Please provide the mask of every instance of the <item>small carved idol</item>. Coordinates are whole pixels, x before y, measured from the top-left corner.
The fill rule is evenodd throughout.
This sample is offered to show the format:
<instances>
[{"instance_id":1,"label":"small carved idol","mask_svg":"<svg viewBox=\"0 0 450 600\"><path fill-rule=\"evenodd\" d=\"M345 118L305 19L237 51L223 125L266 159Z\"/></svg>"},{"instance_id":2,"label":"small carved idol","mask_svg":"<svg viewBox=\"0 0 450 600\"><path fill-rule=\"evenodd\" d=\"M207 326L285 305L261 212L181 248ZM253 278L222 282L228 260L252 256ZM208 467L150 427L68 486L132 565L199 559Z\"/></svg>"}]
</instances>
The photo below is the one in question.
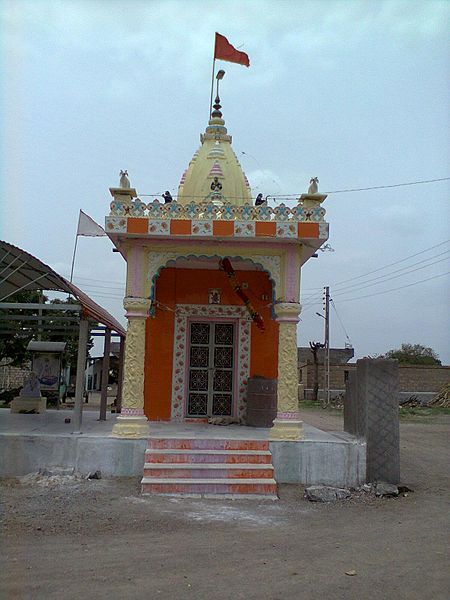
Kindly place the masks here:
<instances>
[{"instance_id":1,"label":"small carved idol","mask_svg":"<svg viewBox=\"0 0 450 600\"><path fill-rule=\"evenodd\" d=\"M22 389L19 395L23 397L40 397L41 395L40 386L40 382L35 372L31 372L29 376L25 381Z\"/></svg>"},{"instance_id":2,"label":"small carved idol","mask_svg":"<svg viewBox=\"0 0 450 600\"><path fill-rule=\"evenodd\" d=\"M120 173L120 187L124 189L129 189L130 187L130 182L128 178L128 174L127 170L121 170Z\"/></svg>"},{"instance_id":3,"label":"small carved idol","mask_svg":"<svg viewBox=\"0 0 450 600\"><path fill-rule=\"evenodd\" d=\"M318 177L314 177L310 179L310 185L308 189L308 195L318 194L318 183L319 182Z\"/></svg>"}]
</instances>

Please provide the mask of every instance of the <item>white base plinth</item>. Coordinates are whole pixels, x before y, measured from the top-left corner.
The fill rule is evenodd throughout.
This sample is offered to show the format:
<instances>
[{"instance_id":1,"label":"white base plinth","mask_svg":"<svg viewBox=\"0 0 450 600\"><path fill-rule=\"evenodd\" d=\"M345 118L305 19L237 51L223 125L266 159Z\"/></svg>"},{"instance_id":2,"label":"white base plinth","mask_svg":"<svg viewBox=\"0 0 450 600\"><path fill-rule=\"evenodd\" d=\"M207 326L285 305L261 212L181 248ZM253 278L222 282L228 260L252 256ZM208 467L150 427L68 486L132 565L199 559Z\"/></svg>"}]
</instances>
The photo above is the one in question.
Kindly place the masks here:
<instances>
[{"instance_id":1,"label":"white base plinth","mask_svg":"<svg viewBox=\"0 0 450 600\"><path fill-rule=\"evenodd\" d=\"M47 397L31 397L19 396L12 399L10 407L11 413L28 413L32 411L39 413L43 413L46 411L46 407Z\"/></svg>"}]
</instances>

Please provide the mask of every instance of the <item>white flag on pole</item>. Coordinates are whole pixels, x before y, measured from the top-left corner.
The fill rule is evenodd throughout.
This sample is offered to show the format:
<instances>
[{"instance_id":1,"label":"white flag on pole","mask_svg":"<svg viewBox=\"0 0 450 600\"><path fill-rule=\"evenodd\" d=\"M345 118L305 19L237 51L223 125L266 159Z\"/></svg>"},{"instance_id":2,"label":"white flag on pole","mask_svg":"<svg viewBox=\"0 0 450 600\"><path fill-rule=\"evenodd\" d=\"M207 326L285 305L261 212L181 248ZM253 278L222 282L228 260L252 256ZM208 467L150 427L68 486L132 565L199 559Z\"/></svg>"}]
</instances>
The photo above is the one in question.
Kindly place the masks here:
<instances>
[{"instance_id":1,"label":"white flag on pole","mask_svg":"<svg viewBox=\"0 0 450 600\"><path fill-rule=\"evenodd\" d=\"M77 236L93 236L91 237L100 236L105 236L106 233L102 227L98 224L89 216L80 210L78 223Z\"/></svg>"}]
</instances>

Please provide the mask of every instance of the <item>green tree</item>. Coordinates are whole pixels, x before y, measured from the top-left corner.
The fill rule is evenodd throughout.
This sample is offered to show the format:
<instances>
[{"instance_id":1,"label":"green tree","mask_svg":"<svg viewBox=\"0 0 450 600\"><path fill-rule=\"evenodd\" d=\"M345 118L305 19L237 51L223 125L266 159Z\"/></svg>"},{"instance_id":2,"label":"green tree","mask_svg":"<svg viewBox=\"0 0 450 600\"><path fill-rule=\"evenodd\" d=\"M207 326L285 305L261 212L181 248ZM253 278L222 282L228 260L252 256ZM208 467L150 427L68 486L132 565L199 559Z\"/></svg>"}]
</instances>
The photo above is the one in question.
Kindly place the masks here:
<instances>
[{"instance_id":1,"label":"green tree","mask_svg":"<svg viewBox=\"0 0 450 600\"><path fill-rule=\"evenodd\" d=\"M38 315L38 310L9 309L1 311L0 318L1 322L0 345L0 359L8 359L7 365L22 367L31 358L26 349L29 342L33 339L34 331L33 325L28 321L10 320L8 317L12 315ZM13 295L8 301L20 303L39 303L41 300L39 291L30 291L24 290Z\"/></svg>"},{"instance_id":2,"label":"green tree","mask_svg":"<svg viewBox=\"0 0 450 600\"><path fill-rule=\"evenodd\" d=\"M22 309L9 309L1 313L2 327L4 333L0 333L0 359L8 359L8 365L22 367L31 359L31 354L26 349L29 342L37 336L36 321L7 320L9 315L38 315L38 310ZM50 329L45 330L45 324L41 333L41 340L58 341L65 341L67 345L63 358L63 366L70 365L72 374L76 372L78 340L78 331L71 331L52 333ZM42 302L47 303L47 297L41 297L39 291L22 291L11 297L10 301L20 303L37 303ZM45 316L54 318L50 321L46 321L46 324L59 325L63 328L68 325L61 317L61 311L45 310ZM54 299L48 304L76 304L77 300L69 298L64 300ZM93 347L93 340L89 337L88 346L88 351ZM95 326L96 322L90 322L90 328ZM68 324L74 325L74 321ZM72 316L77 313L70 313Z\"/></svg>"},{"instance_id":3,"label":"green tree","mask_svg":"<svg viewBox=\"0 0 450 600\"><path fill-rule=\"evenodd\" d=\"M400 349L390 350L382 357L387 358L397 359L399 363L406 364L433 365L442 365L436 352L432 348L417 344L403 343Z\"/></svg>"}]
</instances>

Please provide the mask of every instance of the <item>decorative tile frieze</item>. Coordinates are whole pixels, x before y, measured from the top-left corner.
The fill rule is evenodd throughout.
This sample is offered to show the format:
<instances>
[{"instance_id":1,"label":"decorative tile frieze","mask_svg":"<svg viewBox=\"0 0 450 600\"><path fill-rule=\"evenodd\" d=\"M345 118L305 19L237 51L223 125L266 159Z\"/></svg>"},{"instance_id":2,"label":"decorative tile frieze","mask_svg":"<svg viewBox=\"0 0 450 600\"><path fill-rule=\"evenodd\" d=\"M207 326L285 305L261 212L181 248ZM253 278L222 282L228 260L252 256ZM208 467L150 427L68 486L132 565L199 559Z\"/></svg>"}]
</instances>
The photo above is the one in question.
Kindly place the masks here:
<instances>
[{"instance_id":1,"label":"decorative tile frieze","mask_svg":"<svg viewBox=\"0 0 450 600\"><path fill-rule=\"evenodd\" d=\"M260 221L275 221L282 222L286 221L301 222L323 222L326 211L321 205L309 207L298 205L291 208L282 203L276 207L271 207L267 205L255 206L248 204L238 206L228 202L220 193L220 198L212 197L207 201L199 203L192 202L186 205L179 204L176 200L168 204L161 203L156 199L146 205L138 197L133 200L121 200L116 198L110 205L110 216L123 216L146 217L153 219L186 219L211 220Z\"/></svg>"},{"instance_id":2,"label":"decorative tile frieze","mask_svg":"<svg viewBox=\"0 0 450 600\"><path fill-rule=\"evenodd\" d=\"M212 221L200 220L192 220L192 236L213 236L213 228Z\"/></svg>"},{"instance_id":3,"label":"decorative tile frieze","mask_svg":"<svg viewBox=\"0 0 450 600\"><path fill-rule=\"evenodd\" d=\"M255 237L255 221L235 221L234 226L234 233L235 237Z\"/></svg>"},{"instance_id":4,"label":"decorative tile frieze","mask_svg":"<svg viewBox=\"0 0 450 600\"><path fill-rule=\"evenodd\" d=\"M319 223L319 239L328 239L329 235L329 224L324 222L323 223Z\"/></svg>"},{"instance_id":5,"label":"decorative tile frieze","mask_svg":"<svg viewBox=\"0 0 450 600\"><path fill-rule=\"evenodd\" d=\"M127 221L126 217L117 217L111 216L106 218L105 228L107 232L123 233L127 231Z\"/></svg>"},{"instance_id":6,"label":"decorative tile frieze","mask_svg":"<svg viewBox=\"0 0 450 600\"><path fill-rule=\"evenodd\" d=\"M286 221L284 222L277 222L277 226L276 233L277 237L288 238L298 238L298 228L297 223L294 223Z\"/></svg>"},{"instance_id":7,"label":"decorative tile frieze","mask_svg":"<svg viewBox=\"0 0 450 600\"><path fill-rule=\"evenodd\" d=\"M149 235L166 235L170 234L170 220L149 220L148 231Z\"/></svg>"}]
</instances>

